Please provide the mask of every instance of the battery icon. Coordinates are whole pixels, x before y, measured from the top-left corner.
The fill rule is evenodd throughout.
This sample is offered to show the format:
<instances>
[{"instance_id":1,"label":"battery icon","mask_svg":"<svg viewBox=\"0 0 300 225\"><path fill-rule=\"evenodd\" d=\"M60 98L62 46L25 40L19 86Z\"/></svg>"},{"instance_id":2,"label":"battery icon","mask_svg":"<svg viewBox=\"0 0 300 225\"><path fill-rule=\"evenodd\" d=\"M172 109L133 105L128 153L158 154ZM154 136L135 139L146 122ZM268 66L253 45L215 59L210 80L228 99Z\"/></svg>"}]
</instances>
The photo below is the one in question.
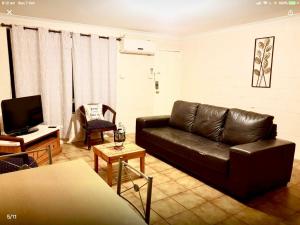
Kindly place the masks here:
<instances>
[{"instance_id":1,"label":"battery icon","mask_svg":"<svg viewBox=\"0 0 300 225\"><path fill-rule=\"evenodd\" d=\"M296 5L297 3L297 1L291 0L287 2L289 3L287 4L292 5Z\"/></svg>"}]
</instances>

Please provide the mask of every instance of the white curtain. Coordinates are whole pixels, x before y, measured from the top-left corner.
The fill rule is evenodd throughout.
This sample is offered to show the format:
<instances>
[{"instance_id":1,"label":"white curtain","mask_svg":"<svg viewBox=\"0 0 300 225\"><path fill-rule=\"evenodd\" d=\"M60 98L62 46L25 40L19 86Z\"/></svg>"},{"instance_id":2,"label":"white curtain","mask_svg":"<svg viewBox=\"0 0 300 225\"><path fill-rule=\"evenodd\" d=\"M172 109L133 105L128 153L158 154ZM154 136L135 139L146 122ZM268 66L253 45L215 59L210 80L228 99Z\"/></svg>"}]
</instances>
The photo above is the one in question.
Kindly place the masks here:
<instances>
[{"instance_id":1,"label":"white curtain","mask_svg":"<svg viewBox=\"0 0 300 225\"><path fill-rule=\"evenodd\" d=\"M110 105L115 109L116 109L117 89L117 42L116 38L111 37L109 38L108 49L108 66L109 70L108 73L109 77L108 82L109 91L109 95L106 100L103 101L106 102Z\"/></svg>"},{"instance_id":2,"label":"white curtain","mask_svg":"<svg viewBox=\"0 0 300 225\"><path fill-rule=\"evenodd\" d=\"M38 28L38 32L29 30L25 30L21 27L14 27L12 29L12 45L14 65L14 72L16 91L17 97L21 97L36 94L41 94L42 98L44 120L45 124L61 126L61 133L63 138L67 138L69 131L72 113L72 58L71 54L72 40L69 32L54 33L42 28ZM35 37L36 38L30 41L27 32L35 32L35 35L31 34L31 38ZM31 65L36 65L33 67L29 66Z\"/></svg>"},{"instance_id":3,"label":"white curtain","mask_svg":"<svg viewBox=\"0 0 300 225\"><path fill-rule=\"evenodd\" d=\"M46 124L57 125L62 125L62 138L68 138L71 126L72 108L72 68L73 70L73 75L75 107L77 110L82 104L93 103L107 104L113 108L116 108L116 88L117 46L117 42L115 38L103 39L95 35L88 37L78 34L74 34L72 39L69 32L54 33L42 28L37 31L31 30L27 30L20 26L13 26L11 31L12 35L12 47L16 93L16 97L20 97L41 94L43 106L44 120Z\"/></svg>"},{"instance_id":4,"label":"white curtain","mask_svg":"<svg viewBox=\"0 0 300 225\"><path fill-rule=\"evenodd\" d=\"M56 33L50 32L43 28L39 28L38 34L40 69L41 91L43 107L44 120L46 124L61 125L62 137L67 138L72 114L72 68L71 53L72 41L69 32Z\"/></svg>"},{"instance_id":5,"label":"white curtain","mask_svg":"<svg viewBox=\"0 0 300 225\"><path fill-rule=\"evenodd\" d=\"M77 34L73 34L73 72L74 86L74 90L75 108L78 109L81 105L93 102L92 101L92 94L91 89L92 79L91 62L91 58L90 49L91 51L90 42L90 38L86 37L76 33Z\"/></svg>"},{"instance_id":6,"label":"white curtain","mask_svg":"<svg viewBox=\"0 0 300 225\"><path fill-rule=\"evenodd\" d=\"M77 109L82 105L92 103L106 104L114 108L116 107L116 85L117 49L117 42L115 38L103 39L95 35L91 35L91 37L82 36L77 33L73 33L73 70L74 90L75 108ZM79 116L77 113L74 123L75 140L78 140L82 138L82 133L78 122ZM104 117L110 120L112 115L108 114Z\"/></svg>"},{"instance_id":7,"label":"white curtain","mask_svg":"<svg viewBox=\"0 0 300 225\"><path fill-rule=\"evenodd\" d=\"M81 36L78 34L73 34L73 68L75 100L75 105L76 109L84 104L95 103L106 104L114 108L116 107L116 84L117 50L117 42L115 38L111 37L108 39L102 39L95 35L91 35L91 37Z\"/></svg>"},{"instance_id":8,"label":"white curtain","mask_svg":"<svg viewBox=\"0 0 300 225\"><path fill-rule=\"evenodd\" d=\"M33 30L25 29L21 26L13 26L11 30L11 38L13 62L14 70L14 79L15 83L16 97L22 97L27 96L36 95L40 94L40 81L39 66L38 33Z\"/></svg>"},{"instance_id":9,"label":"white curtain","mask_svg":"<svg viewBox=\"0 0 300 225\"><path fill-rule=\"evenodd\" d=\"M62 113L63 129L63 136L65 139L69 138L70 134L72 116L73 100L72 88L73 84L72 79L72 40L69 32L62 31L61 36L61 53L62 61L61 59L62 65L61 63L62 75L62 95L63 109Z\"/></svg>"}]
</instances>

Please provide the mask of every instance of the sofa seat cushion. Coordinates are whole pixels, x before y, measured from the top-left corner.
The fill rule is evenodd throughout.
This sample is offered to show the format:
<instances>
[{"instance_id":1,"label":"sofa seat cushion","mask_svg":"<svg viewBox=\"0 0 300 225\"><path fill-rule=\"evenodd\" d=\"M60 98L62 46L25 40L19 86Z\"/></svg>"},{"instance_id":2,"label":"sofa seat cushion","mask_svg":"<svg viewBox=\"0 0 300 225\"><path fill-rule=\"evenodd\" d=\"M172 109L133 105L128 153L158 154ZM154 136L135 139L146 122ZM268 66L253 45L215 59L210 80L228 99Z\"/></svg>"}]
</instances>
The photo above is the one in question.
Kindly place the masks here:
<instances>
[{"instance_id":1,"label":"sofa seat cushion","mask_svg":"<svg viewBox=\"0 0 300 225\"><path fill-rule=\"evenodd\" d=\"M269 137L272 129L273 121L273 116L237 109L230 109L227 116L225 123L224 129L222 135L222 142L231 145L236 145L248 143L258 141L259 139L263 139Z\"/></svg>"},{"instance_id":2,"label":"sofa seat cushion","mask_svg":"<svg viewBox=\"0 0 300 225\"><path fill-rule=\"evenodd\" d=\"M89 125L85 128L88 130L99 129L101 128L102 129L111 129L109 128L113 129L116 125L109 121L105 120L90 120L92 121L88 121L87 125Z\"/></svg>"},{"instance_id":3,"label":"sofa seat cushion","mask_svg":"<svg viewBox=\"0 0 300 225\"><path fill-rule=\"evenodd\" d=\"M193 125L196 113L199 103L195 103L183 101L176 101L173 106L172 112L171 115L169 122L170 126L181 129L187 131L191 132L192 125Z\"/></svg>"},{"instance_id":4,"label":"sofa seat cushion","mask_svg":"<svg viewBox=\"0 0 300 225\"><path fill-rule=\"evenodd\" d=\"M200 164L198 165L204 166L220 173L226 174L228 169L229 159L229 152L230 150L228 145L217 142L212 141L208 139L195 134L172 128L173 127L163 127L159 128L143 128L143 134L147 140L158 145L162 146L173 154L179 155L177 156L194 161Z\"/></svg>"},{"instance_id":5,"label":"sofa seat cushion","mask_svg":"<svg viewBox=\"0 0 300 225\"><path fill-rule=\"evenodd\" d=\"M194 123L191 131L200 135L208 138L214 141L219 141L221 136L222 131L225 123L226 114L228 110L227 108L219 107L210 105L202 104L198 106L198 108Z\"/></svg>"}]
</instances>

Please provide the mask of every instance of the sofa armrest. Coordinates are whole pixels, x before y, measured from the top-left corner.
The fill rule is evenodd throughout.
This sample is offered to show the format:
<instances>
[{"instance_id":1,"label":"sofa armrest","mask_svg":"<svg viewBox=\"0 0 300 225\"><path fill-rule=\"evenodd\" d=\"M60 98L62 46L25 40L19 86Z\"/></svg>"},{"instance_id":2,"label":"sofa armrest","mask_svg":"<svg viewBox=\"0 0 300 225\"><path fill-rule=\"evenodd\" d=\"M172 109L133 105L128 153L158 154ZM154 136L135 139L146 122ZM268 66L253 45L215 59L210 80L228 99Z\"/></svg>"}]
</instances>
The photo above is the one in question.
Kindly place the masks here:
<instances>
[{"instance_id":1,"label":"sofa armrest","mask_svg":"<svg viewBox=\"0 0 300 225\"><path fill-rule=\"evenodd\" d=\"M163 116L159 116L141 117L136 119L136 132L138 132L142 130L143 128L158 127L167 126L169 123L170 116L169 115L165 115Z\"/></svg>"},{"instance_id":2,"label":"sofa armrest","mask_svg":"<svg viewBox=\"0 0 300 225\"><path fill-rule=\"evenodd\" d=\"M147 141L147 137L145 136L145 132L143 132L143 129L146 128L151 128L168 126L170 117L169 115L164 115L166 116L157 116L145 117L141 117L136 119L136 126L135 139L135 143L139 146L146 149L149 147Z\"/></svg>"},{"instance_id":3,"label":"sofa armrest","mask_svg":"<svg viewBox=\"0 0 300 225\"><path fill-rule=\"evenodd\" d=\"M289 141L278 139L269 139L267 140L258 140L260 141L250 143L233 146L231 148L231 152L235 152L239 154L249 155L259 153L266 150L270 151L274 151L277 149L287 148L291 149L295 149L295 143Z\"/></svg>"},{"instance_id":4,"label":"sofa armrest","mask_svg":"<svg viewBox=\"0 0 300 225\"><path fill-rule=\"evenodd\" d=\"M256 142L239 145L231 147L230 152L230 165L229 170L230 182L230 186L239 197L250 196L270 189L273 187L284 186L289 182L292 172L295 149L295 143L278 139L270 139L266 140L261 140Z\"/></svg>"}]
</instances>

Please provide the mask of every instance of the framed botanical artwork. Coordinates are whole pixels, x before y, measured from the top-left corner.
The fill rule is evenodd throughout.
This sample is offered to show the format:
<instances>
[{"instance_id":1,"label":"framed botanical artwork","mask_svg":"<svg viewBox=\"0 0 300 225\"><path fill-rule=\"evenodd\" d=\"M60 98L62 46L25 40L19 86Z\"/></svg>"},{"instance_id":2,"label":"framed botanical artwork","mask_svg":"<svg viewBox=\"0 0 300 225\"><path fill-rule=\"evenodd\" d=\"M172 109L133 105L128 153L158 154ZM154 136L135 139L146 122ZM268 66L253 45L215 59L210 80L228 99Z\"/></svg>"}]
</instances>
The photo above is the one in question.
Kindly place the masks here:
<instances>
[{"instance_id":1,"label":"framed botanical artwork","mask_svg":"<svg viewBox=\"0 0 300 225\"><path fill-rule=\"evenodd\" d=\"M251 86L253 87L262 88L270 88L271 86L272 68L274 47L275 39L274 35L269 37L257 38L255 39L254 54L253 68L252 75L252 82Z\"/></svg>"}]
</instances>

